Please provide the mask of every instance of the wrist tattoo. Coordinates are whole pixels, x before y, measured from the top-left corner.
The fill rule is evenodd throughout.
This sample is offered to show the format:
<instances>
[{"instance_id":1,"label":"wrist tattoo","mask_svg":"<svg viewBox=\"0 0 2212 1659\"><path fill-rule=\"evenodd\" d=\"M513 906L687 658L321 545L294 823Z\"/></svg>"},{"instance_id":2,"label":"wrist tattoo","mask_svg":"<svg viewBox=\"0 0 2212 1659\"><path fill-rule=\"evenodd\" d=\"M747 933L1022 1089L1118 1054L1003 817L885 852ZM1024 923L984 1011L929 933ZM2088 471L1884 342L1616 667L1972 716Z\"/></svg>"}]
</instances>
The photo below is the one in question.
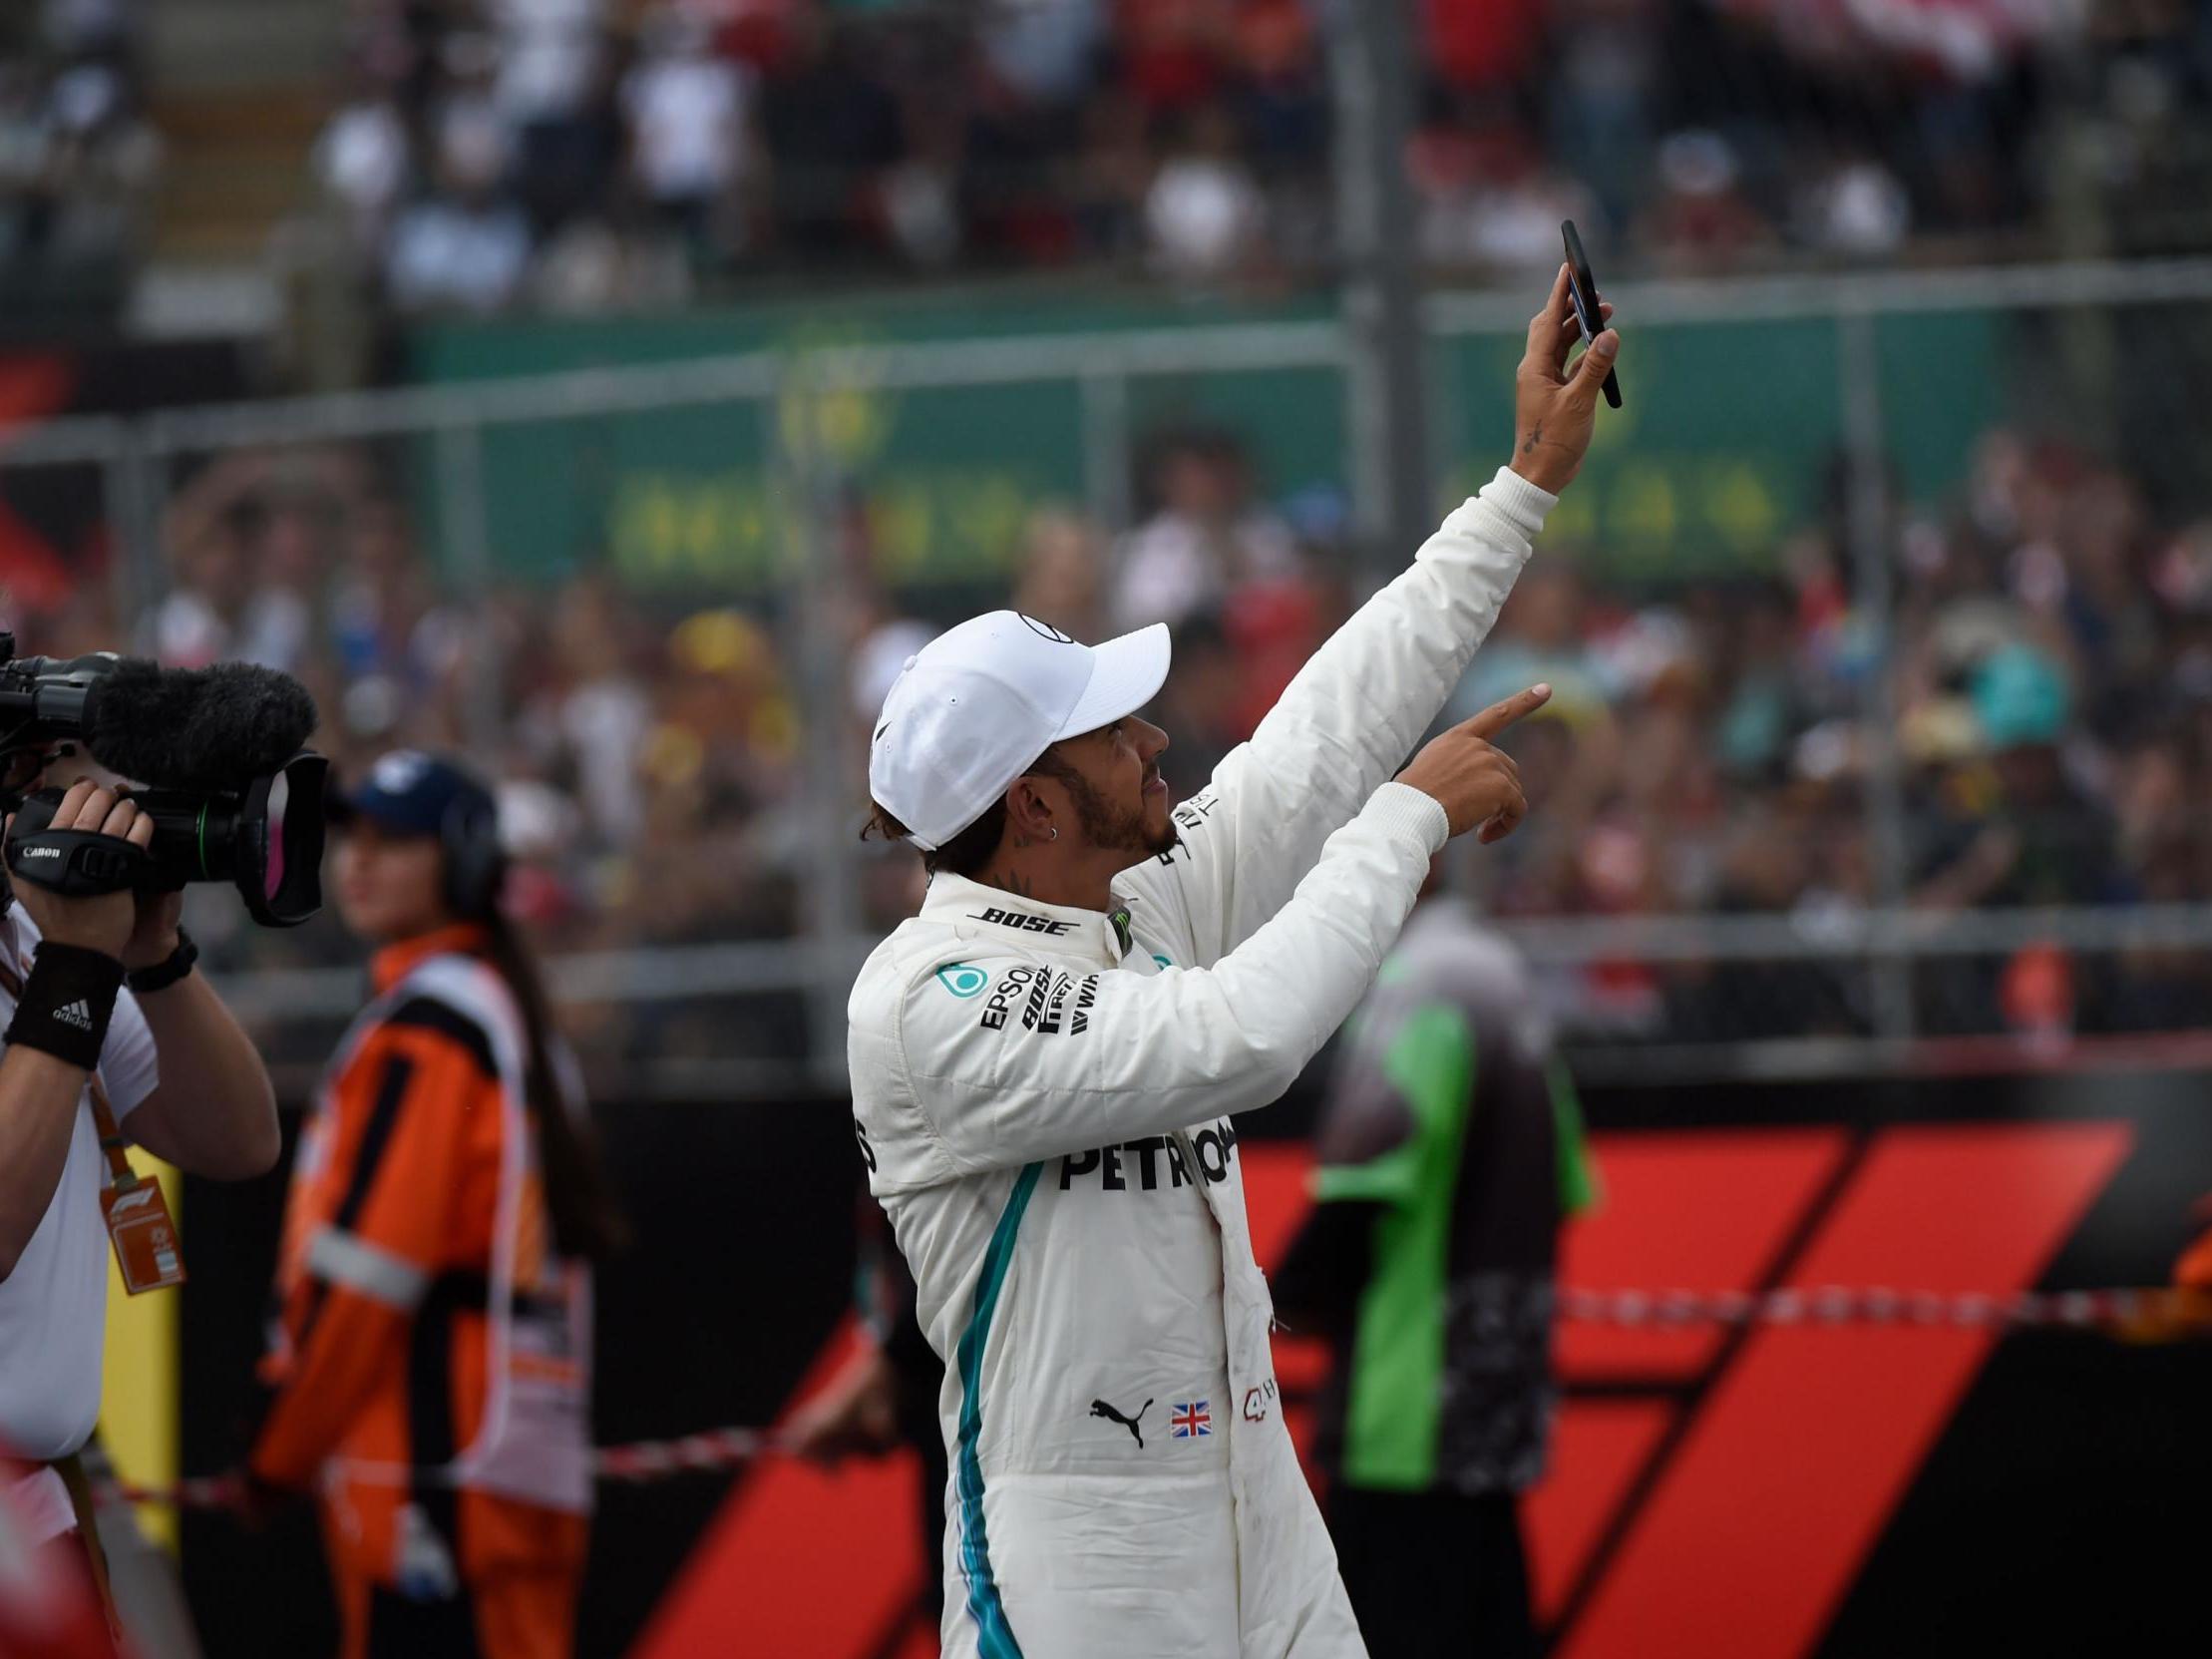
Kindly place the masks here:
<instances>
[{"instance_id":1,"label":"wrist tattoo","mask_svg":"<svg viewBox=\"0 0 2212 1659\"><path fill-rule=\"evenodd\" d=\"M1540 421L1533 425L1529 434L1522 446L1522 453L1527 454L1532 453L1538 446L1542 438L1542 425Z\"/></svg>"}]
</instances>

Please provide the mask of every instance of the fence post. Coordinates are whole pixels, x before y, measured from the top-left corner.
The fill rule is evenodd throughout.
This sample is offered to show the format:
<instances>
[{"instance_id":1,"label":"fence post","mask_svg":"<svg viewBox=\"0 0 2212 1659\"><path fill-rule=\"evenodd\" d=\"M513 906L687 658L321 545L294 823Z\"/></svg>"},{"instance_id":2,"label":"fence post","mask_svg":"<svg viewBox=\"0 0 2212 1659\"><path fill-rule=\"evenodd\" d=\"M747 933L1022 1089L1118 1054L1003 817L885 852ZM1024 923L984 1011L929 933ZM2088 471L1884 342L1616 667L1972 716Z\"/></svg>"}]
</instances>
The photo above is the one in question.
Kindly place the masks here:
<instances>
[{"instance_id":1,"label":"fence post","mask_svg":"<svg viewBox=\"0 0 2212 1659\"><path fill-rule=\"evenodd\" d=\"M1110 368L1086 371L1079 380L1085 496L1090 516L1108 535L1117 536L1129 529L1133 520L1132 446L1129 425L1129 383L1126 375Z\"/></svg>"},{"instance_id":2,"label":"fence post","mask_svg":"<svg viewBox=\"0 0 2212 1659\"><path fill-rule=\"evenodd\" d=\"M1893 653L1894 616L1889 489L1876 325L1871 311L1846 299L1836 318L1841 417L1848 476L1846 522L1856 607L1865 620L1871 641L1869 673L1861 711L1867 766L1865 803L1875 906L1889 915L1901 913L1907 901L1909 878L1902 758L1897 739ZM1869 938L1875 1036L1895 1041L1911 1037L1915 1025L1912 963L1893 939Z\"/></svg>"},{"instance_id":3,"label":"fence post","mask_svg":"<svg viewBox=\"0 0 2212 1659\"><path fill-rule=\"evenodd\" d=\"M134 642L139 620L150 617L166 586L157 526L152 454L135 427L127 423L120 428L115 445L102 464L104 507L109 524L110 590L118 630Z\"/></svg>"},{"instance_id":4,"label":"fence post","mask_svg":"<svg viewBox=\"0 0 2212 1659\"><path fill-rule=\"evenodd\" d=\"M487 766L499 749L502 720L503 658L491 602L495 570L484 487L482 426L466 418L440 423L434 438L439 480L440 517L456 586L466 593L475 623L475 648L471 651L462 717L465 746Z\"/></svg>"},{"instance_id":5,"label":"fence post","mask_svg":"<svg viewBox=\"0 0 2212 1659\"><path fill-rule=\"evenodd\" d=\"M1329 59L1337 136L1336 220L1344 282L1342 312L1349 351L1348 384L1354 511L1363 569L1370 574L1396 571L1432 527L1433 489L1430 474L1428 337L1423 324L1414 205L1403 159L1412 121L1411 102L1417 79L1408 6L1401 0L1343 0L1331 13Z\"/></svg>"},{"instance_id":6,"label":"fence post","mask_svg":"<svg viewBox=\"0 0 2212 1659\"><path fill-rule=\"evenodd\" d=\"M787 527L787 553L797 611L805 785L804 925L808 939L809 1044L813 1075L820 1086L840 1090L845 1084L845 945L859 929L860 852L850 807L852 728L846 652L840 614L845 576L837 485L820 442L820 366L806 355L793 357L776 401L776 464L787 511L777 516Z\"/></svg>"}]
</instances>

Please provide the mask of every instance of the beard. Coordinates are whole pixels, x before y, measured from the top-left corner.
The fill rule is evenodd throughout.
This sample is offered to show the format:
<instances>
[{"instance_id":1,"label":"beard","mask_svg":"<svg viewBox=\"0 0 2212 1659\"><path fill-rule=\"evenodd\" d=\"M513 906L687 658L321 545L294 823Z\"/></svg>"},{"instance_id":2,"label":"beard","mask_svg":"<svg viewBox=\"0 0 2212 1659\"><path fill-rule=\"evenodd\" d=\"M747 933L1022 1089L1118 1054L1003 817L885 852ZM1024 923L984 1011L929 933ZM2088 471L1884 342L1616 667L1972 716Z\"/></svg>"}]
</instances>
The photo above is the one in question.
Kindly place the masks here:
<instances>
[{"instance_id":1,"label":"beard","mask_svg":"<svg viewBox=\"0 0 2212 1659\"><path fill-rule=\"evenodd\" d=\"M1072 772L1061 779L1070 794L1080 828L1087 842L1096 848L1130 854L1133 862L1167 853L1180 844L1180 836L1171 816L1163 829L1155 831L1147 824L1148 808L1142 795L1134 806L1122 807L1110 802L1086 780Z\"/></svg>"}]
</instances>

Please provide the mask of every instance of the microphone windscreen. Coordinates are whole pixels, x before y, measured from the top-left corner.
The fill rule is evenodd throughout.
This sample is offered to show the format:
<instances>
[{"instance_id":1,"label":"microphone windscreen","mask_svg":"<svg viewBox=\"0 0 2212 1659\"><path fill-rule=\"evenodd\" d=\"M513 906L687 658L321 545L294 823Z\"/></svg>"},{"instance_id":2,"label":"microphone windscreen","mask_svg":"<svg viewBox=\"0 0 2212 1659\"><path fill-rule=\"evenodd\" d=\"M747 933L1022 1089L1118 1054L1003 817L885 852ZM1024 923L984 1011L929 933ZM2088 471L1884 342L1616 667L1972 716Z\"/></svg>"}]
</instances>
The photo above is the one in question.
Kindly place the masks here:
<instances>
[{"instance_id":1,"label":"microphone windscreen","mask_svg":"<svg viewBox=\"0 0 2212 1659\"><path fill-rule=\"evenodd\" d=\"M84 743L93 757L127 779L166 787L200 790L234 788L250 777L277 771L307 741L318 721L313 701L303 684L279 671L242 663L222 663L200 669L167 669L145 658L123 658L89 688L84 715Z\"/></svg>"}]
</instances>

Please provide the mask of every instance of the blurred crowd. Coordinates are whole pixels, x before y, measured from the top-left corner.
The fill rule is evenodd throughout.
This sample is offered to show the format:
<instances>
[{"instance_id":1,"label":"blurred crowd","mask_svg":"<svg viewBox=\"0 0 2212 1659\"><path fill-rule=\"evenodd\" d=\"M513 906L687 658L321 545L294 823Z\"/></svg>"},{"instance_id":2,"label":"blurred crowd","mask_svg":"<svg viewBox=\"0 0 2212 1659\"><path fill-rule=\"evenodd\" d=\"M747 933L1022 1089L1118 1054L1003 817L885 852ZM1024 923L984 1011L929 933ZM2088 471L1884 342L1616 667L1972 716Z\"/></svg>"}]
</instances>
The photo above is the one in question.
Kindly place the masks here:
<instances>
[{"instance_id":1,"label":"blurred crowd","mask_svg":"<svg viewBox=\"0 0 2212 1659\"><path fill-rule=\"evenodd\" d=\"M134 46L133 0L25 0L0 9L0 308L53 312L113 305L137 256L146 202L158 173L162 146L144 110Z\"/></svg>"},{"instance_id":2,"label":"blurred crowd","mask_svg":"<svg viewBox=\"0 0 2212 1659\"><path fill-rule=\"evenodd\" d=\"M812 719L795 613L644 600L588 569L554 589L499 588L478 605L443 589L418 539L413 504L369 453L342 448L229 455L202 468L174 497L165 524L174 588L135 624L136 644L179 666L240 656L300 673L324 710L321 745L351 769L393 744L466 745L498 775L523 916L548 948L569 950L783 938L805 925L823 818L811 809L831 726ZM1866 1033L1874 1020L1855 924L1886 892L1870 724L1874 630L1856 606L1839 505L1781 549L1772 578L1630 590L1589 580L1572 545L1550 545L1525 574L1446 718L1543 678L1556 695L1514 740L1535 810L1518 836L1470 862L1488 908L1510 920L1761 913L1786 917L1807 949L1786 961L1712 964L1596 963L1554 989L1582 1031L1680 1039ZM2159 524L2126 471L2059 443L1998 429L1982 438L1967 490L1934 512L1891 505L1897 605L1892 700L1904 791L1894 892L1921 911L2212 901L2212 836L2193 807L2212 786L2212 523ZM1118 537L1067 508L1036 514L1009 594L988 595L1089 638L1163 620L1176 633L1175 667L1159 701L1172 787L1194 791L1355 602L1340 508L1308 496L1267 503L1233 436L1179 429L1151 446L1138 523ZM1922 1030L1970 1034L2182 1029L2212 990L2201 954L2080 958L2051 947L1922 964L1915 985ZM891 592L874 581L867 513L844 515L839 633L846 796L859 811L867 730L900 663L972 597ZM204 932L217 960L271 965L349 960L334 930L272 936L242 927L229 902L209 903ZM918 864L901 849L857 849L859 926L887 928L915 904ZM623 1041L727 1048L729 1011L627 1010ZM35 626L37 647L67 653L126 635L93 588ZM761 1006L763 1052L794 1050L791 1008Z\"/></svg>"},{"instance_id":3,"label":"blurred crowd","mask_svg":"<svg viewBox=\"0 0 2212 1659\"><path fill-rule=\"evenodd\" d=\"M871 274L1081 266L1247 286L1326 272L1331 235L1329 8L1322 0L355 0L348 87L317 148L317 174L365 273L400 312L663 305L727 277L788 272ZM1765 0L1425 0L1415 134L1407 155L1422 250L1437 269L1479 275L1549 266L1561 217L1575 216L1613 269L1700 272L1795 258L1889 259L1914 242L1977 249L2202 245L2202 187L2212 175L2212 22L2185 0L2089 6L1989 1L1774 5Z\"/></svg>"},{"instance_id":4,"label":"blurred crowd","mask_svg":"<svg viewBox=\"0 0 2212 1659\"><path fill-rule=\"evenodd\" d=\"M1807 953L1833 945L1840 957L1698 965L1600 964L1574 990L1582 1024L1682 1039L1862 1034L1874 1029L1873 986L1847 953L1864 913L1891 899L1934 919L1971 909L2201 902L2212 895L2212 837L2188 804L2212 779L2212 523L2159 524L2128 471L2062 443L2000 428L1983 435L1963 497L1925 514L1888 504L1895 598L1888 691L1901 801L1886 821L1873 716L1877 635L1854 594L1842 500L1780 552L1776 578L1630 597L1586 582L1571 559L1546 557L1532 565L1460 693L1463 713L1540 677L1558 690L1521 742L1521 762L1542 808L1485 869L1490 904L1504 917L1784 914ZM2007 954L1927 958L1913 972L1915 1028L1936 1036L2182 1030L2212 985L2200 953L2141 951L2084 957L2059 938Z\"/></svg>"},{"instance_id":5,"label":"blurred crowd","mask_svg":"<svg viewBox=\"0 0 2212 1659\"><path fill-rule=\"evenodd\" d=\"M310 168L340 264L394 314L630 308L677 303L741 279L1077 268L1252 289L1328 275L1332 242L1330 0L328 0L346 11L342 68ZM1695 273L1778 262L2200 248L2212 155L2212 22L2191 0L1774 3L1770 0L1422 0L1409 170L1420 249L1438 272L1480 279L1549 264L1561 217L1574 216L1610 270ZM162 148L144 110L135 0L29 0L0 16L0 283L112 295L141 236Z\"/></svg>"}]
</instances>

